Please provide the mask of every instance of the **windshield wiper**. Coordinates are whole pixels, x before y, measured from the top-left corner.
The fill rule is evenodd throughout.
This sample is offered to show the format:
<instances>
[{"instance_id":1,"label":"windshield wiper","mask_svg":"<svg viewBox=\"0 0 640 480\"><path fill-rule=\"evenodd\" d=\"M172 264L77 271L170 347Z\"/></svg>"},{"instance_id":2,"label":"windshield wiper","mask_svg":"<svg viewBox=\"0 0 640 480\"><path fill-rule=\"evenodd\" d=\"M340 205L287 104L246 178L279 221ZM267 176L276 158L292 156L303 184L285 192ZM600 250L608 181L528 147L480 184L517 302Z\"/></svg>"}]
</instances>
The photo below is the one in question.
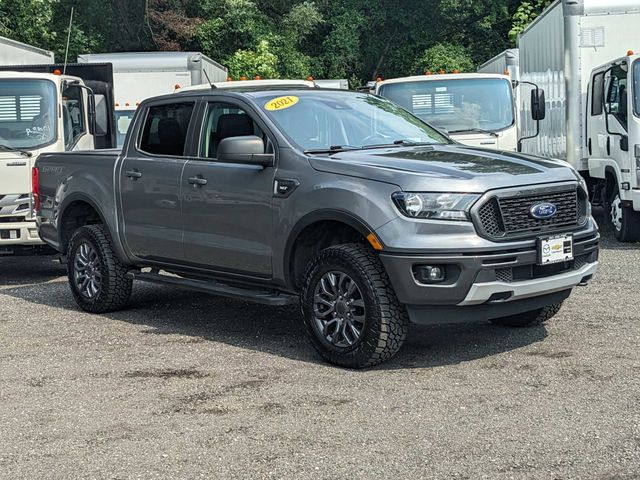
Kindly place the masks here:
<instances>
[{"instance_id":1,"label":"windshield wiper","mask_svg":"<svg viewBox=\"0 0 640 480\"><path fill-rule=\"evenodd\" d=\"M20 153L22 155L26 157L32 157L32 153L28 151L16 148L11 147L9 146L0 144L0 151L4 151Z\"/></svg>"},{"instance_id":2,"label":"windshield wiper","mask_svg":"<svg viewBox=\"0 0 640 480\"><path fill-rule=\"evenodd\" d=\"M478 128L468 128L464 129L452 130L447 132L448 134L465 133L473 132L482 133L488 134L494 137L499 137L499 136L496 132L489 130Z\"/></svg>"},{"instance_id":3,"label":"windshield wiper","mask_svg":"<svg viewBox=\"0 0 640 480\"><path fill-rule=\"evenodd\" d=\"M403 139L401 140L397 140L392 143L386 144L381 144L367 145L362 147L362 149L367 149L388 148L393 147L412 146L416 146L433 145L433 142L419 142Z\"/></svg>"},{"instance_id":4,"label":"windshield wiper","mask_svg":"<svg viewBox=\"0 0 640 480\"><path fill-rule=\"evenodd\" d=\"M348 151L359 150L362 148L348 145L341 146L337 145L324 148L314 149L310 149L304 150L303 154L324 154L328 153L330 154L343 152Z\"/></svg>"}]
</instances>

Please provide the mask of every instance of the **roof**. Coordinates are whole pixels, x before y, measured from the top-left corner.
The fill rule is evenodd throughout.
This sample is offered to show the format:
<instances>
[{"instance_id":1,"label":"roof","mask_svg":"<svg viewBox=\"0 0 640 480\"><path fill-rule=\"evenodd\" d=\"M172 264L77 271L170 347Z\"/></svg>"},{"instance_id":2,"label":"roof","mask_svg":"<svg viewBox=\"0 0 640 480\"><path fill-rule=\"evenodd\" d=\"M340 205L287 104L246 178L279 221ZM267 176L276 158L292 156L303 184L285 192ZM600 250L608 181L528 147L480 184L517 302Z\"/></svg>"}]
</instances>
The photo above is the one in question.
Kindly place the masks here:
<instances>
[{"instance_id":1,"label":"roof","mask_svg":"<svg viewBox=\"0 0 640 480\"><path fill-rule=\"evenodd\" d=\"M214 89L237 89L246 90L251 89L276 88L288 88L292 87L305 88L315 88L316 84L312 81L300 80L293 80L274 79L270 80L248 80L221 82L218 82L210 84L204 84L181 88L180 92L198 91Z\"/></svg>"},{"instance_id":2,"label":"roof","mask_svg":"<svg viewBox=\"0 0 640 480\"><path fill-rule=\"evenodd\" d=\"M498 74L478 73L461 73L457 74L447 74L425 75L410 76L386 80L376 83L376 89L387 84L401 83L420 82L466 79L490 79L492 78L510 80L508 76Z\"/></svg>"},{"instance_id":3,"label":"roof","mask_svg":"<svg viewBox=\"0 0 640 480\"><path fill-rule=\"evenodd\" d=\"M25 79L25 78L50 80L54 81L61 78L64 79L69 79L83 81L78 77L67 75L57 75L50 73L40 73L25 71L0 71L0 79L13 78Z\"/></svg>"}]
</instances>

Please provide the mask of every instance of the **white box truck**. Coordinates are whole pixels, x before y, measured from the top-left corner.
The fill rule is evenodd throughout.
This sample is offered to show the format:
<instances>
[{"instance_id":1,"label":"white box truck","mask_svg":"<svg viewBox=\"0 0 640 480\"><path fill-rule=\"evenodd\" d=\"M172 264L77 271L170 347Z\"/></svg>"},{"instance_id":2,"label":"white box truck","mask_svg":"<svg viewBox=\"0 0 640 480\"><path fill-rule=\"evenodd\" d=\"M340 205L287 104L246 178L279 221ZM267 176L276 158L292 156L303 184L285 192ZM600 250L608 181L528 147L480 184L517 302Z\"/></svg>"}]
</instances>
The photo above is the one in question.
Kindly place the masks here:
<instances>
[{"instance_id":1,"label":"white box truck","mask_svg":"<svg viewBox=\"0 0 640 480\"><path fill-rule=\"evenodd\" d=\"M29 45L10 39L4 37L0 37L0 65L14 65L37 64L50 64L54 63L54 56L53 52L45 50Z\"/></svg>"},{"instance_id":2,"label":"white box truck","mask_svg":"<svg viewBox=\"0 0 640 480\"><path fill-rule=\"evenodd\" d=\"M509 76L501 74L454 73L450 74L429 74L392 79L376 82L375 93L393 101L435 127L447 131L452 138L466 145L501 150L516 151L518 143L518 132L512 83Z\"/></svg>"},{"instance_id":3,"label":"white box truck","mask_svg":"<svg viewBox=\"0 0 640 480\"><path fill-rule=\"evenodd\" d=\"M33 178L33 167L38 156L46 152L58 152L115 147L111 65L9 65L0 66L0 255L11 254L36 254L44 251L44 245L38 234L35 215L39 199L38 192L34 190L38 178Z\"/></svg>"},{"instance_id":4,"label":"white box truck","mask_svg":"<svg viewBox=\"0 0 640 480\"><path fill-rule=\"evenodd\" d=\"M623 241L640 241L640 99L640 67L636 67L639 58L633 51L640 51L640 0L556 0L526 29L520 34L518 42L521 80L536 83L547 92L546 99L547 119L535 126L524 113L521 117L521 127L524 133L532 134L539 128L540 135L523 143L523 151L542 156L564 159L580 172L589 184L593 203L604 205L617 237ZM526 112L528 106L521 102L521 111Z\"/></svg>"},{"instance_id":5,"label":"white box truck","mask_svg":"<svg viewBox=\"0 0 640 480\"><path fill-rule=\"evenodd\" d=\"M129 52L120 53L85 54L78 56L78 63L109 63L113 64L116 119L118 134L117 145L121 147L135 110L140 102L150 97L172 93L181 88L203 84L227 81L227 69L202 53L196 52Z\"/></svg>"}]
</instances>

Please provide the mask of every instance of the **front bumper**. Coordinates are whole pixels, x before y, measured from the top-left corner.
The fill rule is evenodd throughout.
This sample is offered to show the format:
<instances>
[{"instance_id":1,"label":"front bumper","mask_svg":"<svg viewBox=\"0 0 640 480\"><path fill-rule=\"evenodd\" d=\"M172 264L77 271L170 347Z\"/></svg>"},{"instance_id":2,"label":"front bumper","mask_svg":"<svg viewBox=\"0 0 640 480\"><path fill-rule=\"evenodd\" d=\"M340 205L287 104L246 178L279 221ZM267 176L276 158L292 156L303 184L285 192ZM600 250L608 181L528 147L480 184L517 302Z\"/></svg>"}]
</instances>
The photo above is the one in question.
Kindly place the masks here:
<instances>
[{"instance_id":1,"label":"front bumper","mask_svg":"<svg viewBox=\"0 0 640 480\"><path fill-rule=\"evenodd\" d=\"M41 246L43 243L39 236L37 226L35 221L24 221L22 222L0 222L0 253L9 253L18 247L22 247Z\"/></svg>"},{"instance_id":2,"label":"front bumper","mask_svg":"<svg viewBox=\"0 0 640 480\"><path fill-rule=\"evenodd\" d=\"M413 322L424 323L421 318L426 311L441 311L443 317L451 317L450 312L466 313L457 317L466 317L471 310L484 311L482 318L495 318L497 310L510 311L507 307L497 307L501 305L511 304L511 309L517 305L531 309L549 305L543 299L550 301L558 299L561 292L568 292L577 285L588 281L595 273L598 267L598 249L599 235L593 231L574 236L574 261L546 267L537 267L537 249L533 246L526 248L508 249L492 252L440 255L406 255L381 252L380 258L388 274L399 300L408 307ZM433 265L444 266L448 278L441 284L423 284L416 279L415 268L422 265Z\"/></svg>"}]
</instances>

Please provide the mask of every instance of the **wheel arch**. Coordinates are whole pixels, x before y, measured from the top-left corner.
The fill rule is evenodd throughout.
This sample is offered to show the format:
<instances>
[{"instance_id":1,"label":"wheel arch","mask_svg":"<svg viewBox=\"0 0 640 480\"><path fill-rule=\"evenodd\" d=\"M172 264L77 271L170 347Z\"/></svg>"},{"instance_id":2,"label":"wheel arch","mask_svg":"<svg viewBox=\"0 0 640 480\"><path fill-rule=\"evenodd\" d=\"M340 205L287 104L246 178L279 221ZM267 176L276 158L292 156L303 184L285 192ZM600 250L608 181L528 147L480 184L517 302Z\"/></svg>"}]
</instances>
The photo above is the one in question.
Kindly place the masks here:
<instances>
[{"instance_id":1,"label":"wheel arch","mask_svg":"<svg viewBox=\"0 0 640 480\"><path fill-rule=\"evenodd\" d=\"M84 225L100 223L108 227L104 213L98 205L87 195L80 193L74 193L65 199L65 203L61 206L57 228L58 232L58 240L61 247L65 253L69 242L74 230ZM69 225L71 217L74 213L85 214L76 216L77 219L86 219L87 221L83 223L78 223L82 220L76 220L73 225Z\"/></svg>"},{"instance_id":2,"label":"wheel arch","mask_svg":"<svg viewBox=\"0 0 640 480\"><path fill-rule=\"evenodd\" d=\"M369 236L374 233L373 229L362 219L348 212L334 209L324 209L310 213L299 219L291 231L285 247L283 269L286 285L294 291L298 291L300 270L304 268L301 264L305 263L305 256L300 257L300 250L306 237L316 231L320 231L323 238L313 245L312 253L337 243L331 243L332 238L339 241L345 239L370 244Z\"/></svg>"}]
</instances>

